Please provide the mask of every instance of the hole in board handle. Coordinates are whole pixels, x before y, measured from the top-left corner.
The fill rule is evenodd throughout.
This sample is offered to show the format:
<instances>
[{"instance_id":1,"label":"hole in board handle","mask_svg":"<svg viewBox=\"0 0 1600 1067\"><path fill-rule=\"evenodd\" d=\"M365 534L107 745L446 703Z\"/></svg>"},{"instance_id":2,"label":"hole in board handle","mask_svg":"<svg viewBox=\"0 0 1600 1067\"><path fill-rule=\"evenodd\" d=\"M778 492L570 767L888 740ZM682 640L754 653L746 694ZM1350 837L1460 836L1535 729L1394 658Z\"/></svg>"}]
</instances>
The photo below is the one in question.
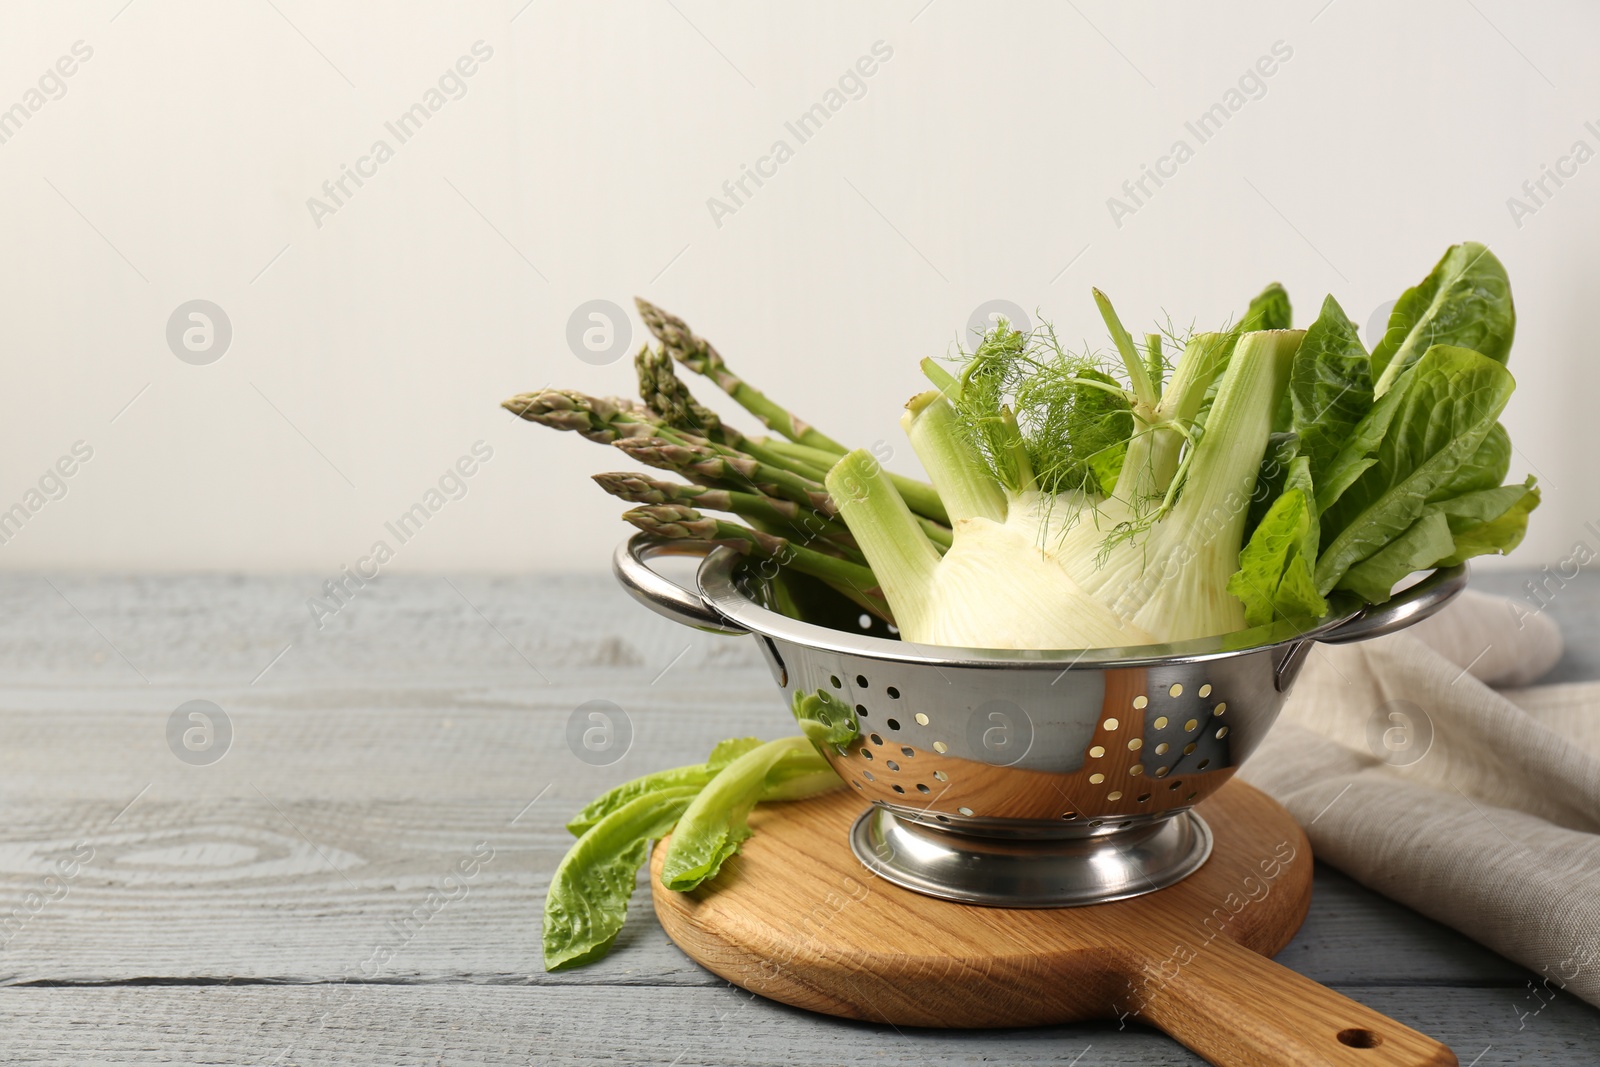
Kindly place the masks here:
<instances>
[{"instance_id":1,"label":"hole in board handle","mask_svg":"<svg viewBox=\"0 0 1600 1067\"><path fill-rule=\"evenodd\" d=\"M1337 1033L1337 1039L1340 1043L1349 1047L1363 1049L1371 1049L1379 1047L1384 1041L1381 1035L1369 1029L1361 1028L1346 1028Z\"/></svg>"}]
</instances>

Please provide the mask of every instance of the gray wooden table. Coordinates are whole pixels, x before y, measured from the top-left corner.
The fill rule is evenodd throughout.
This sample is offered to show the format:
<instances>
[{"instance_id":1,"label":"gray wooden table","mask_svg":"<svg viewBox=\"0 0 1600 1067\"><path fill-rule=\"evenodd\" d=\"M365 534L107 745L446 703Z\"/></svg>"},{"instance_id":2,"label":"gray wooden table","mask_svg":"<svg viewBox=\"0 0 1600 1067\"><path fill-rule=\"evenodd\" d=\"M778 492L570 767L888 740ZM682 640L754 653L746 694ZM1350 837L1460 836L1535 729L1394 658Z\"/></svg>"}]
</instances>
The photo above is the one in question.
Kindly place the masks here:
<instances>
[{"instance_id":1,"label":"gray wooden table","mask_svg":"<svg viewBox=\"0 0 1600 1067\"><path fill-rule=\"evenodd\" d=\"M642 892L611 957L587 969L547 976L539 967L539 915L548 876L568 843L563 817L609 785L649 770L699 760L717 738L790 732L751 642L690 633L637 609L604 577L382 578L318 628L306 606L321 577L0 577L0 789L5 817L0 844L0 1056L6 1063L403 1064L720 1064L959 1063L1194 1064L1199 1060L1156 1031L1089 1025L991 1032L900 1031L812 1015L753 998L695 966L664 939ZM1547 1005L1529 992L1527 971L1322 867L1310 917L1280 961L1453 1045L1464 1064L1574 1064L1600 1061L1600 1012L1563 994ZM1555 678L1600 678L1600 582L1590 581L1556 598L1571 647ZM632 735L621 758L603 767L580 761L565 741L573 709L596 699L624 708ZM209 750L201 721L173 714L189 701L209 701L226 713L231 739L214 713ZM1512 577L1479 582L1513 590Z\"/></svg>"}]
</instances>

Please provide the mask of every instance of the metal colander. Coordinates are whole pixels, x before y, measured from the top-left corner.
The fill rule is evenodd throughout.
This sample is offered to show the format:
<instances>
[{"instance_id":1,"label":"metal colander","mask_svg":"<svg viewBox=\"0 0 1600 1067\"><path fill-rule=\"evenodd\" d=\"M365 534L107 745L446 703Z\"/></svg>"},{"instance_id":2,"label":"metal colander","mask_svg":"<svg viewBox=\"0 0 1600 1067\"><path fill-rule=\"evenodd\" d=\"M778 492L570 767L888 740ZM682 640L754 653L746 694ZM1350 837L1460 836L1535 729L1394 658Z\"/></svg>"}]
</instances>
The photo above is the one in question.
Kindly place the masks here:
<instances>
[{"instance_id":1,"label":"metal colander","mask_svg":"<svg viewBox=\"0 0 1600 1067\"><path fill-rule=\"evenodd\" d=\"M618 546L613 569L628 593L658 613L704 631L754 635L790 708L849 787L873 803L852 828L851 845L861 862L890 881L933 896L978 904L1049 907L1096 903L1134 896L1175 883L1203 864L1211 849L1211 832L1191 807L1225 784L1270 728L1312 644L1352 642L1399 630L1436 612L1466 585L1464 566L1437 570L1381 607L1339 606L1311 627L1286 620L1234 634L1170 644L1078 651L966 649L899 642L890 628L822 586L803 598L805 619L774 611L769 582L738 553L639 535ZM702 555L696 592L685 589L647 566L654 555Z\"/></svg>"}]
</instances>

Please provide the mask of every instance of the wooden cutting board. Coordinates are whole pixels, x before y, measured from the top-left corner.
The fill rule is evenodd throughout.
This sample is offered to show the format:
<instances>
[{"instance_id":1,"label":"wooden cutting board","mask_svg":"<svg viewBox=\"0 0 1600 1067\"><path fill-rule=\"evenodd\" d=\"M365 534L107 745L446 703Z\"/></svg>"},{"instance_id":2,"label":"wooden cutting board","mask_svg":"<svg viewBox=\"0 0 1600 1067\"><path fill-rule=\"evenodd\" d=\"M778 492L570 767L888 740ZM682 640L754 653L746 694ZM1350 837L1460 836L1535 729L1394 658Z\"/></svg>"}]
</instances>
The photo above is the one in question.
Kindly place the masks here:
<instances>
[{"instance_id":1,"label":"wooden cutting board","mask_svg":"<svg viewBox=\"0 0 1600 1067\"><path fill-rule=\"evenodd\" d=\"M847 831L863 808L858 798L843 791L806 801L762 806L751 817L755 834L712 884L686 895L663 890L658 881L665 846L657 845L650 868L655 910L668 935L695 961L746 990L801 1008L870 1022L929 1027L1010 1027L1102 1018L1153 1025L1222 1067L1280 1067L1287 1064L1376 1065L1456 1065L1449 1048L1266 958L1288 944L1305 917L1311 897L1312 857L1307 839L1288 813L1259 790L1234 780L1198 806L1216 838L1212 856L1200 870L1175 886L1130 900L1067 909L1002 909L959 904L917 894L875 877L854 858Z\"/></svg>"}]
</instances>

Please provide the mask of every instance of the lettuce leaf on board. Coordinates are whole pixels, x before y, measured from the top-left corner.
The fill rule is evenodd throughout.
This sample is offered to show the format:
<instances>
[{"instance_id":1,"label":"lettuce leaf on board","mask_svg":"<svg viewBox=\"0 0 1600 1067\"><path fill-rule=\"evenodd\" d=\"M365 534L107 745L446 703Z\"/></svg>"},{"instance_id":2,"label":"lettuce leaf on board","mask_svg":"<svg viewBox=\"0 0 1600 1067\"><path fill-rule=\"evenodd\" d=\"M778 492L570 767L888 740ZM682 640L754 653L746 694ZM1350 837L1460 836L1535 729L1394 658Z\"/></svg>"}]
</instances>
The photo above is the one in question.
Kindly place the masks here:
<instances>
[{"instance_id":1,"label":"lettuce leaf on board","mask_svg":"<svg viewBox=\"0 0 1600 1067\"><path fill-rule=\"evenodd\" d=\"M650 856L650 843L670 833L711 783L746 757L761 750L781 752L761 777L737 772L738 788L724 791L716 801L702 804L702 820L735 819L744 827L743 817L756 802L802 799L844 784L804 736L765 744L754 738L735 738L717 744L706 764L677 768L637 778L614 789L589 804L568 826L580 835L551 876L543 917L543 951L546 970L589 963L606 955L623 925L639 872ZM749 833L747 826L725 854L730 855Z\"/></svg>"},{"instance_id":2,"label":"lettuce leaf on board","mask_svg":"<svg viewBox=\"0 0 1600 1067\"><path fill-rule=\"evenodd\" d=\"M723 767L738 757L762 744L759 738L737 738L722 741L715 746L706 763L668 769L633 779L614 788L589 803L565 825L574 836L580 836L606 816L641 796L662 790L685 786L702 787Z\"/></svg>"},{"instance_id":3,"label":"lettuce leaf on board","mask_svg":"<svg viewBox=\"0 0 1600 1067\"><path fill-rule=\"evenodd\" d=\"M1515 328L1515 314L1508 277L1502 264L1485 246L1474 241L1451 246L1425 279L1402 294L1390 315L1388 329L1372 355L1372 370L1376 381L1375 394L1380 396L1393 387L1401 375L1431 347L1445 345L1470 349L1502 365L1509 356Z\"/></svg>"},{"instance_id":4,"label":"lettuce leaf on board","mask_svg":"<svg viewBox=\"0 0 1600 1067\"><path fill-rule=\"evenodd\" d=\"M775 740L752 750L725 767L694 799L683 815L669 842L660 878L665 888L687 892L718 873L723 863L737 852L740 844L752 834L746 819L760 796L768 774L787 758L797 756L820 760L808 737L800 736Z\"/></svg>"},{"instance_id":5,"label":"lettuce leaf on board","mask_svg":"<svg viewBox=\"0 0 1600 1067\"><path fill-rule=\"evenodd\" d=\"M552 877L543 914L543 954L546 969L589 962L605 954L622 928L640 867L648 860L650 841L668 834L700 790L699 786L687 785L657 790L632 799L608 813L585 832L563 858Z\"/></svg>"}]
</instances>

